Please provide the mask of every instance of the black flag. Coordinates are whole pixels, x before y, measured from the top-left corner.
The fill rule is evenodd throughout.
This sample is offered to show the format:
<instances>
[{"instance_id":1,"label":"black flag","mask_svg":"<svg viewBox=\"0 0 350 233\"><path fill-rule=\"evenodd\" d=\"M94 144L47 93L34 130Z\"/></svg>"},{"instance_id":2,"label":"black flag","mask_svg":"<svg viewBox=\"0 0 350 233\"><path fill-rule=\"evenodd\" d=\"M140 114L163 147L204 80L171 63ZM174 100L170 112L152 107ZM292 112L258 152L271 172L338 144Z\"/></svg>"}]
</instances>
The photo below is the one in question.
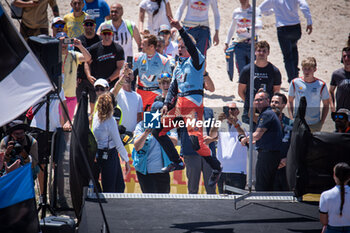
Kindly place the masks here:
<instances>
[{"instance_id":1,"label":"black flag","mask_svg":"<svg viewBox=\"0 0 350 233\"><path fill-rule=\"evenodd\" d=\"M89 174L88 169L85 164L83 156L79 147L79 142L83 149L86 156L91 169L97 149L97 144L93 135L89 127L88 110L88 99L86 93L83 93L82 97L79 102L79 106L76 114L73 126L77 134L77 138L72 132L70 151L70 186L72 201L76 216L79 220L81 216L82 199L83 193L83 187L88 185L90 178Z\"/></svg>"}]
</instances>

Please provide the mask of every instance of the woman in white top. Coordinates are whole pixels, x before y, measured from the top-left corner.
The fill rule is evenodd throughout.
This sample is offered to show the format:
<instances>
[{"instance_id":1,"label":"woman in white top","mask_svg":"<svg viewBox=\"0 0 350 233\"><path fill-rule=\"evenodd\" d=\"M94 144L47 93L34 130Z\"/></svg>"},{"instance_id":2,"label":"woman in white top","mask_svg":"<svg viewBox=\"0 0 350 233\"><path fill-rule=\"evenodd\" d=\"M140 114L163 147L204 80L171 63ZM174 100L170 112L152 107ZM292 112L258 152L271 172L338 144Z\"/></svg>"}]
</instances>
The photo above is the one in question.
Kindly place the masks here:
<instances>
[{"instance_id":1,"label":"woman in white top","mask_svg":"<svg viewBox=\"0 0 350 233\"><path fill-rule=\"evenodd\" d=\"M108 92L98 97L97 111L94 116L92 129L98 146L97 162L101 171L102 186L103 192L116 192L120 193L124 192L125 186L123 175L118 156L118 151L125 164L126 174L128 174L130 170L130 166L128 163L128 154L122 143L119 133L117 123L113 117L113 108L112 99Z\"/></svg>"},{"instance_id":2,"label":"woman in white top","mask_svg":"<svg viewBox=\"0 0 350 233\"><path fill-rule=\"evenodd\" d=\"M349 185L350 177L350 166L345 163L339 163L335 165L333 177L336 184L335 187L322 193L320 199L319 207L320 215L320 221L323 226L322 233L334 233L339 232L346 233L350 233L350 189Z\"/></svg>"},{"instance_id":3,"label":"woman in white top","mask_svg":"<svg viewBox=\"0 0 350 233\"><path fill-rule=\"evenodd\" d=\"M158 33L160 25L161 25L165 24L170 26L170 24L168 19L169 15L172 19L172 14L170 4L168 0L142 0L142 1L139 5L140 9L139 14L139 30L142 35L148 34L149 33L153 35L158 35ZM144 28L144 23L145 13L147 13L148 19L147 26L148 27Z\"/></svg>"}]
</instances>

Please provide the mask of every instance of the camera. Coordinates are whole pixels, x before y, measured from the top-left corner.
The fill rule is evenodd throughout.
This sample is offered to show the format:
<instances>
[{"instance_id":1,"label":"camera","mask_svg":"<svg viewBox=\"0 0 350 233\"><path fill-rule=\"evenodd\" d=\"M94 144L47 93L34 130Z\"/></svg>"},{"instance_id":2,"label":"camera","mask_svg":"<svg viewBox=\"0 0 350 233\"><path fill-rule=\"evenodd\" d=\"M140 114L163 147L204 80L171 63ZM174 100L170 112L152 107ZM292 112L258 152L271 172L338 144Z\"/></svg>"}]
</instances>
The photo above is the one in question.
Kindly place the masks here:
<instances>
[{"instance_id":1,"label":"camera","mask_svg":"<svg viewBox=\"0 0 350 233\"><path fill-rule=\"evenodd\" d=\"M73 44L74 43L74 39L72 38L64 38L63 40L63 44Z\"/></svg>"},{"instance_id":2,"label":"camera","mask_svg":"<svg viewBox=\"0 0 350 233\"><path fill-rule=\"evenodd\" d=\"M18 141L13 141L13 149L11 151L9 155L9 159L8 163L9 165L13 163L18 159L21 161L21 165L24 165L25 163L24 159L23 158L20 154L24 148Z\"/></svg>"}]
</instances>

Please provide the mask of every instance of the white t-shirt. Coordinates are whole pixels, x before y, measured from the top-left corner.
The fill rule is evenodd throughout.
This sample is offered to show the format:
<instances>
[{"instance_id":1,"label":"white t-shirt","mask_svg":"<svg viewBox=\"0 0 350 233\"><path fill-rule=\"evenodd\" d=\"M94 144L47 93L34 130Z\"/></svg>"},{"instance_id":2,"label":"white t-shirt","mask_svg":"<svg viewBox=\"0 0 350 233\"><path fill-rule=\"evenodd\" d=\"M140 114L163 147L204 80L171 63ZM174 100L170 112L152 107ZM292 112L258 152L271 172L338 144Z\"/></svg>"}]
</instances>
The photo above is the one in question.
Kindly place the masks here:
<instances>
[{"instance_id":1,"label":"white t-shirt","mask_svg":"<svg viewBox=\"0 0 350 233\"><path fill-rule=\"evenodd\" d=\"M294 97L295 97L295 106L294 117L296 116L297 110L299 107L300 100L303 95L306 99L307 105L305 117L306 122L310 125L316 124L320 121L321 117L321 111L320 109L322 101L329 99L329 94L326 83L324 81L317 79L310 83L304 81L302 77L300 77L292 80L290 84L288 95Z\"/></svg>"},{"instance_id":2,"label":"white t-shirt","mask_svg":"<svg viewBox=\"0 0 350 233\"><path fill-rule=\"evenodd\" d=\"M246 174L247 160L247 147L241 145L238 139L239 134L232 124L228 130L224 130L219 132L219 138L217 146L217 158L221 163L223 167L223 172L228 173L242 173Z\"/></svg>"},{"instance_id":3,"label":"white t-shirt","mask_svg":"<svg viewBox=\"0 0 350 233\"><path fill-rule=\"evenodd\" d=\"M328 224L331 226L350 226L350 188L347 184L345 187L345 195L343 208L342 212L342 216L340 218L340 209L341 201L340 186L338 185L331 189L326 191L322 193L320 198L319 209L321 213L327 213L328 215Z\"/></svg>"},{"instance_id":4,"label":"white t-shirt","mask_svg":"<svg viewBox=\"0 0 350 233\"><path fill-rule=\"evenodd\" d=\"M165 24L170 26L166 13L166 3L168 3L168 0L162 1L159 10L157 14L153 16L153 12L158 8L158 4L155 2L150 1L152 0L144 0L140 3L139 7L145 10L148 17L147 28L150 32L150 33L154 35L158 35L158 33L160 25Z\"/></svg>"},{"instance_id":5,"label":"white t-shirt","mask_svg":"<svg viewBox=\"0 0 350 233\"><path fill-rule=\"evenodd\" d=\"M217 0L200 0L202 1L194 0L182 0L182 1L176 13L174 18L179 21L181 20L183 12L184 12L186 5L187 7L187 12L184 19L184 26L191 27L200 26L198 25L204 26L208 26L209 28L209 18L208 20L209 5L212 8L214 17L215 26L215 30L219 30L220 24L220 16L218 7L217 2Z\"/></svg>"},{"instance_id":6,"label":"white t-shirt","mask_svg":"<svg viewBox=\"0 0 350 233\"><path fill-rule=\"evenodd\" d=\"M116 97L116 100L122 111L123 115L121 124L125 127L127 131L133 132L134 131L137 124L137 113L142 112L143 108L143 104L141 96L137 93L133 91L131 92L126 91L122 89L121 89Z\"/></svg>"},{"instance_id":7,"label":"white t-shirt","mask_svg":"<svg viewBox=\"0 0 350 233\"><path fill-rule=\"evenodd\" d=\"M176 42L172 41L171 41L168 46L164 49L164 54L168 56L170 56L174 58L176 57L177 54L178 56L178 44Z\"/></svg>"},{"instance_id":8,"label":"white t-shirt","mask_svg":"<svg viewBox=\"0 0 350 233\"><path fill-rule=\"evenodd\" d=\"M51 96L50 94L49 116L49 132L53 132L58 128L62 127L60 121L59 106L60 108L60 101L57 95L56 94L52 94ZM33 127L40 128L38 129L46 130L46 103L44 103L40 108L38 111L34 116L30 126ZM65 98L63 89L61 89L61 91L59 95L62 100L62 101L66 100ZM38 103L46 99L45 95ZM36 108L34 104L33 112L34 112Z\"/></svg>"},{"instance_id":9,"label":"white t-shirt","mask_svg":"<svg viewBox=\"0 0 350 233\"><path fill-rule=\"evenodd\" d=\"M125 61L127 61L127 57L133 57L133 42L132 44L133 38L130 33L124 20L123 20L121 25L119 26L118 30L112 25L114 33L114 41L120 45L123 48L125 57ZM131 25L134 31L135 23L131 21L130 21Z\"/></svg>"}]
</instances>

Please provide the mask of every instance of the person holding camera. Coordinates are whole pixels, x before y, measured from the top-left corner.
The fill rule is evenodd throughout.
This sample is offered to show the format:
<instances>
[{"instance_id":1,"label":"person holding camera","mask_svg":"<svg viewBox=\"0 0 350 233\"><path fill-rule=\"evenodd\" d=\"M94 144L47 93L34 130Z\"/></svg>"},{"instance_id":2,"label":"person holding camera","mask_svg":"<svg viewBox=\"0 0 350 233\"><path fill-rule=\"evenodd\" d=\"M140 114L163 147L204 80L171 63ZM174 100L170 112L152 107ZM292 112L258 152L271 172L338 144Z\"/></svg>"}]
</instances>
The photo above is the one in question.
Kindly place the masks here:
<instances>
[{"instance_id":1,"label":"person holding camera","mask_svg":"<svg viewBox=\"0 0 350 233\"><path fill-rule=\"evenodd\" d=\"M219 128L213 127L210 131L209 136L205 137L206 144L214 141L218 141L217 146L217 157L223 167L222 174L218 182L218 189L220 194L224 193L223 187L225 185L223 184L235 187L240 189L244 189L246 185L246 181L247 153L247 147L240 145L240 139L246 135L244 130L241 128L242 123L238 120L238 116L240 112L237 107L236 103L230 103L223 107L223 112L218 115L218 120L222 122L227 119L228 128L222 128L219 132Z\"/></svg>"},{"instance_id":2,"label":"person holding camera","mask_svg":"<svg viewBox=\"0 0 350 233\"><path fill-rule=\"evenodd\" d=\"M65 32L57 33L56 38L59 39L62 44L62 70L63 82L62 86L66 100L67 105L70 119L72 120L74 115L75 108L77 103L76 93L77 81L77 74L78 66L83 62L88 62L91 60L91 56L87 49L83 46L80 40L75 38L69 38ZM71 50L68 50L68 44L72 44L80 50L80 52L75 51Z\"/></svg>"},{"instance_id":3,"label":"person holding camera","mask_svg":"<svg viewBox=\"0 0 350 233\"><path fill-rule=\"evenodd\" d=\"M34 178L35 178L38 171L37 165L38 161L38 148L37 141L31 136L25 133L29 128L28 124L24 124L22 120L15 120L8 124L7 135L1 140L0 147L0 176L3 174L8 173L32 161L32 166Z\"/></svg>"}]
</instances>

